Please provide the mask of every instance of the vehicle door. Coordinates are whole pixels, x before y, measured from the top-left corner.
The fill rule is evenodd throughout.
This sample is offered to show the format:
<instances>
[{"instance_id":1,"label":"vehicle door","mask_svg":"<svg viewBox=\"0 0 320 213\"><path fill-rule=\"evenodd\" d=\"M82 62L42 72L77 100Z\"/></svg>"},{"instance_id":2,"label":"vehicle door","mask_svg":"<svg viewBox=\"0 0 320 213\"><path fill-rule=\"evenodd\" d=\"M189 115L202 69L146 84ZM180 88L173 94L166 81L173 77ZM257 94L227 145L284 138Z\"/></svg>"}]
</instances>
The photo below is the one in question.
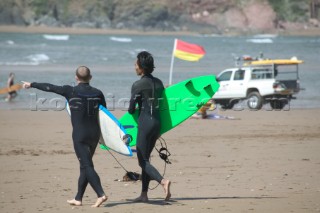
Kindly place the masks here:
<instances>
[{"instance_id":1,"label":"vehicle door","mask_svg":"<svg viewBox=\"0 0 320 213\"><path fill-rule=\"evenodd\" d=\"M214 96L216 98L230 98L229 91L229 86L230 82L233 72L232 70L226 70L219 74L220 75L217 78L218 83L219 81L220 87L219 89Z\"/></svg>"},{"instance_id":2,"label":"vehicle door","mask_svg":"<svg viewBox=\"0 0 320 213\"><path fill-rule=\"evenodd\" d=\"M229 93L232 97L241 98L246 97L246 87L247 85L245 83L245 70L241 69L237 69L239 70L235 70L228 87Z\"/></svg>"}]
</instances>

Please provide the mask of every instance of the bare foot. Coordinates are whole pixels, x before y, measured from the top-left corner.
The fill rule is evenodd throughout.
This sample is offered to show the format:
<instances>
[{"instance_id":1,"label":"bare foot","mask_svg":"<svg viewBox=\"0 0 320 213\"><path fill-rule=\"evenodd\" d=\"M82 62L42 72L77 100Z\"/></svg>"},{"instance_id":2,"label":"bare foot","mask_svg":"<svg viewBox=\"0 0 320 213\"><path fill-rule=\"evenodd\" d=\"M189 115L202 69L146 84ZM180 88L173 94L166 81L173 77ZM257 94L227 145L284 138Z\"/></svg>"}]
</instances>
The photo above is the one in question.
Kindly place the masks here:
<instances>
[{"instance_id":1,"label":"bare foot","mask_svg":"<svg viewBox=\"0 0 320 213\"><path fill-rule=\"evenodd\" d=\"M168 201L171 197L170 188L171 182L172 181L168 180L163 179L161 182L162 185L164 189L166 197L165 195L165 201Z\"/></svg>"},{"instance_id":2,"label":"bare foot","mask_svg":"<svg viewBox=\"0 0 320 213\"><path fill-rule=\"evenodd\" d=\"M67 202L71 205L77 206L81 206L82 204L82 202L80 201L78 201L74 199L70 200L67 200Z\"/></svg>"},{"instance_id":3,"label":"bare foot","mask_svg":"<svg viewBox=\"0 0 320 213\"><path fill-rule=\"evenodd\" d=\"M148 198L149 197L140 195L139 197L133 200L133 202L146 202L144 203L148 202Z\"/></svg>"},{"instance_id":4,"label":"bare foot","mask_svg":"<svg viewBox=\"0 0 320 213\"><path fill-rule=\"evenodd\" d=\"M95 204L90 207L95 207L93 208L98 207L104 202L107 201L108 197L104 195L104 196L98 198Z\"/></svg>"}]
</instances>

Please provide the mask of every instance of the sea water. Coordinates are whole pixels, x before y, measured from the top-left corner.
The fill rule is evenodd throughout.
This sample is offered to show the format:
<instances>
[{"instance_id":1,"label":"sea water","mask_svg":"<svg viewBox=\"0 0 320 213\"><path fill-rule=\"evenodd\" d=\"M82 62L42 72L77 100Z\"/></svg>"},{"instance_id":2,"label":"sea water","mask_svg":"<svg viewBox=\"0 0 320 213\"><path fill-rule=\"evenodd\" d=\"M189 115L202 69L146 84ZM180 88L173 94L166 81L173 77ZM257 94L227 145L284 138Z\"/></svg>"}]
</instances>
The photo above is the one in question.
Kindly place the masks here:
<instances>
[{"instance_id":1,"label":"sea water","mask_svg":"<svg viewBox=\"0 0 320 213\"><path fill-rule=\"evenodd\" d=\"M140 78L135 73L134 65L137 53L144 50L151 52L154 56L156 69L154 75L158 77L167 85L169 81L170 65L173 61L173 84L188 78L204 75L212 74L216 75L223 70L235 66L234 58L243 55L259 56L262 52L266 58L279 58L286 59L296 57L305 62L299 66L301 92L290 103L290 108L320 108L320 37L283 36L271 35L241 36L234 37L210 35L186 36L125 35L92 35L56 34L8 33L0 33L0 88L5 87L10 72L15 72L15 82L25 81L36 82L46 82L58 85L75 85L75 69L80 65L86 65L91 69L93 77L91 84L102 90L106 97L109 107L126 109L132 83ZM18 91L18 96L11 103L5 102L5 95L0 95L0 109L15 109L48 110L52 108L63 110L65 102L59 95L42 92L34 89ZM198 62L190 62L171 57L175 38L203 46L206 52L205 56Z\"/></svg>"}]
</instances>

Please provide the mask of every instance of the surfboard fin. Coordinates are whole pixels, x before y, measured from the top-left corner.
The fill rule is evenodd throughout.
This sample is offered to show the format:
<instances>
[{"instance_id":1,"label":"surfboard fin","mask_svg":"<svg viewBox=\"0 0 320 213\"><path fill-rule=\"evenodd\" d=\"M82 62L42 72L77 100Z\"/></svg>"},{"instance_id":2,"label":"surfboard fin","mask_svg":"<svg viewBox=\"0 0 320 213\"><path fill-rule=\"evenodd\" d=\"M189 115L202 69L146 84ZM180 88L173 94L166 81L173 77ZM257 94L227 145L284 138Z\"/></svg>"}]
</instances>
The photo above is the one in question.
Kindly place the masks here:
<instances>
[{"instance_id":1,"label":"surfboard fin","mask_svg":"<svg viewBox=\"0 0 320 213\"><path fill-rule=\"evenodd\" d=\"M193 84L192 81L193 80L189 80L185 85L188 90L195 96L200 96L201 93L195 89Z\"/></svg>"},{"instance_id":2,"label":"surfboard fin","mask_svg":"<svg viewBox=\"0 0 320 213\"><path fill-rule=\"evenodd\" d=\"M210 84L206 86L205 85L204 89L206 93L210 96L213 96L214 95L214 91L211 84Z\"/></svg>"}]
</instances>

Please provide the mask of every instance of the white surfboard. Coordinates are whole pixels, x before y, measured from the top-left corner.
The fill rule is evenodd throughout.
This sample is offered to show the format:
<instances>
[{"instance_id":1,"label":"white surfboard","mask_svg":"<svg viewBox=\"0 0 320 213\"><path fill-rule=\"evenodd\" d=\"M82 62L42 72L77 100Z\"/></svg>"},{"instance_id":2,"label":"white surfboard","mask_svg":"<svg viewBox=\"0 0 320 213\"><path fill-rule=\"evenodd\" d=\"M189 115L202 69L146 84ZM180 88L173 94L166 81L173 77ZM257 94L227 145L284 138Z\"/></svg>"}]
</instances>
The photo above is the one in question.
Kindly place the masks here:
<instances>
[{"instance_id":1,"label":"white surfboard","mask_svg":"<svg viewBox=\"0 0 320 213\"><path fill-rule=\"evenodd\" d=\"M112 150L124 155L130 156L134 155L132 153L131 147L127 146L125 141L127 136L126 130L124 128L116 118L113 114L100 104L99 109L99 120L101 132L104 144L102 143L104 145Z\"/></svg>"},{"instance_id":2,"label":"white surfboard","mask_svg":"<svg viewBox=\"0 0 320 213\"><path fill-rule=\"evenodd\" d=\"M126 145L126 140L127 134L125 129L124 128L113 114L100 104L99 109L99 121L101 132L101 136L100 140L101 146L99 147L105 150L106 150L110 149L120 154L122 154L128 156L133 156L132 151L130 147ZM71 115L71 114L68 102L67 101L66 107L68 114Z\"/></svg>"}]
</instances>

